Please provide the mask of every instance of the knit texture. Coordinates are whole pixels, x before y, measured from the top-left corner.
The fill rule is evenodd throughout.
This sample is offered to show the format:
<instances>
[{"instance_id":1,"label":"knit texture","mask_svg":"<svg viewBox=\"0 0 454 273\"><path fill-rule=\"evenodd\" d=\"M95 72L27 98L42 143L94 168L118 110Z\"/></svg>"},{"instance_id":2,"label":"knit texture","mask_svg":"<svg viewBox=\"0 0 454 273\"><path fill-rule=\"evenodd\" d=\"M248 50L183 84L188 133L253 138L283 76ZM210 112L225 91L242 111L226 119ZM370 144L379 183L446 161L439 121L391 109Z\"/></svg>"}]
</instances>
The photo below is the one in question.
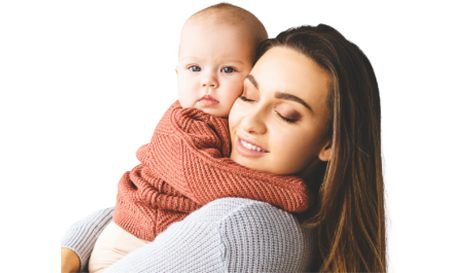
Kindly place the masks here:
<instances>
[{"instance_id":1,"label":"knit texture","mask_svg":"<svg viewBox=\"0 0 454 273\"><path fill-rule=\"evenodd\" d=\"M135 250L107 269L104 273L147 272L298 272L309 272L317 246L317 238L315 230L302 227L293 215L263 202L239 198L224 198L213 201L192 213L182 221L173 224L164 232L156 237L155 241L141 248ZM104 220L105 211L95 213L99 219L89 217L73 225L65 238L74 238L71 242L79 241L85 243L84 250L91 251L96 241L94 227L107 224ZM76 253L81 253L82 243L75 244ZM85 264L88 260L88 255L84 255L80 260ZM66 247L69 243L62 239L62 246Z\"/></svg>"},{"instance_id":2,"label":"knit texture","mask_svg":"<svg viewBox=\"0 0 454 273\"><path fill-rule=\"evenodd\" d=\"M173 224L153 242L132 252L108 269L107 273L168 272L288 272L310 273L312 269L312 262L317 252L317 234L315 230L301 227L294 216L263 202L237 198L222 198L208 204L190 214L182 221ZM75 251L81 262L80 272L86 273L86 265L99 235L112 219L113 209L109 208L95 213L70 226L62 238L61 246ZM390 259L388 272L395 272L392 261Z\"/></svg>"},{"instance_id":3,"label":"knit texture","mask_svg":"<svg viewBox=\"0 0 454 273\"><path fill-rule=\"evenodd\" d=\"M83 272L88 271L87 265L96 241L99 236L105 227L112 219L114 208L107 208L96 212L72 224L68 229L61 239L61 247L67 248L73 250L79 258L80 262L80 266L79 271Z\"/></svg>"},{"instance_id":4,"label":"knit texture","mask_svg":"<svg viewBox=\"0 0 454 273\"><path fill-rule=\"evenodd\" d=\"M225 197L241 197L265 202L289 212L301 212L306 210L311 204L313 197L301 178L290 176L281 176L249 169L238 164L228 158L230 151L230 139L227 120L207 114L198 109L190 108L183 109L177 101L168 109L156 128L150 143L141 147L137 152L137 157L141 163L130 172L126 172L120 180L118 187L117 203L113 218L114 222L125 230L139 238L151 241L171 224L184 218L191 212L214 200Z\"/></svg>"}]
</instances>

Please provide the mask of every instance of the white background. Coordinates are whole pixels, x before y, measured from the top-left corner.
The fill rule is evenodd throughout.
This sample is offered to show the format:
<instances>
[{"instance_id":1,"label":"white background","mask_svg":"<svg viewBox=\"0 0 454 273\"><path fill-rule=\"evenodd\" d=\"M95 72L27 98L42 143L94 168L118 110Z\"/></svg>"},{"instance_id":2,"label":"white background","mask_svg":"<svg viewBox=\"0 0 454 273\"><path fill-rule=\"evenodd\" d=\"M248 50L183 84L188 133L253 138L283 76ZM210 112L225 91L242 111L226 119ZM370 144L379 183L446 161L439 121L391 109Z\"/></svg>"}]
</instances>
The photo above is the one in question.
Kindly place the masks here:
<instances>
[{"instance_id":1,"label":"white background","mask_svg":"<svg viewBox=\"0 0 454 273\"><path fill-rule=\"evenodd\" d=\"M179 24L181 25L186 17L190 15L190 1L138 1L78 1L71 4L63 4L64 8L61 13L61 23L64 24ZM272 25L274 18L274 1L260 1L260 19L264 21L265 25ZM201 1L192 1L192 14L200 9L201 5Z\"/></svg>"},{"instance_id":2,"label":"white background","mask_svg":"<svg viewBox=\"0 0 454 273\"><path fill-rule=\"evenodd\" d=\"M176 11L164 13L167 7L172 6L184 15L184 3L168 1L150 4L150 1L9 1L2 3L0 21L0 118L1 186L0 211L2 219L0 237L2 253L0 261L4 272L59 272L60 248L60 218L61 204L60 195L61 175L68 175L66 168L61 168L60 143L60 24L86 23L150 23L149 17L172 21L169 17ZM452 226L453 175L448 171L453 169L452 120L453 98L451 39L452 28L451 23L452 2L445 1L437 5L417 5L409 1L398 1L399 119L399 272L448 272L451 267L453 239ZM156 10L156 4L163 8Z\"/></svg>"}]
</instances>

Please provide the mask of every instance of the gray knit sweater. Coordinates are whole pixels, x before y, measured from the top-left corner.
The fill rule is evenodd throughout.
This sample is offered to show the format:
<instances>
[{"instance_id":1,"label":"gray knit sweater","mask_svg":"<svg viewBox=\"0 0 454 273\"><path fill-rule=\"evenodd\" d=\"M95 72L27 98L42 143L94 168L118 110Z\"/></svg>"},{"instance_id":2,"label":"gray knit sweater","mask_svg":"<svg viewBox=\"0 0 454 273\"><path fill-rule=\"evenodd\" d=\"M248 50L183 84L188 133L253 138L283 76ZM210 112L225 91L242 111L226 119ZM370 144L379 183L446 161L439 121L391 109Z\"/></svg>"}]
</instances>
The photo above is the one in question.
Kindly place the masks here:
<instances>
[{"instance_id":1,"label":"gray knit sweater","mask_svg":"<svg viewBox=\"0 0 454 273\"><path fill-rule=\"evenodd\" d=\"M241 198L224 198L213 201L194 212L181 221L174 223L165 231L156 237L155 241L132 252L109 268L104 273L149 272L304 272L310 270L316 243L316 237L313 230L302 228L294 216L267 203ZM62 246L73 250L80 257L82 272L86 271L88 260L98 235L110 220L114 209L108 208L97 212L73 224L62 238Z\"/></svg>"}]
</instances>

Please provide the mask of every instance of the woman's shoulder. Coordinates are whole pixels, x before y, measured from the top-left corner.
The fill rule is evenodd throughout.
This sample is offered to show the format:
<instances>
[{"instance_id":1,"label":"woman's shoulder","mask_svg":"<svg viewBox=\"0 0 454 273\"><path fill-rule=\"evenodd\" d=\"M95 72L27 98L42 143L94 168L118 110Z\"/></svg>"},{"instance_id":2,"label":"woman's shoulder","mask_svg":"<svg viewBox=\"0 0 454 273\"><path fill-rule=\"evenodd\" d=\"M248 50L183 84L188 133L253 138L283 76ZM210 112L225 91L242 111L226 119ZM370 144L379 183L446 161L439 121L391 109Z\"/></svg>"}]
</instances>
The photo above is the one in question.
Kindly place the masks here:
<instances>
[{"instance_id":1,"label":"woman's shoulder","mask_svg":"<svg viewBox=\"0 0 454 273\"><path fill-rule=\"evenodd\" d=\"M280 209L268 203L244 198L227 197L223 198L217 199L203 206L186 217L186 220L191 221L214 222L223 221L227 221L233 217L245 213L251 216L258 216L275 215L275 216L294 219L295 218L291 214Z\"/></svg>"},{"instance_id":2,"label":"woman's shoulder","mask_svg":"<svg viewBox=\"0 0 454 273\"><path fill-rule=\"evenodd\" d=\"M268 223L275 223L281 226L285 226L289 228L303 231L311 229L303 228L294 215L265 202L245 198L227 197L214 200L188 215L185 219L186 222L208 222L224 224L237 220L246 221L247 217L247 222L254 225L258 224L262 225Z\"/></svg>"}]
</instances>

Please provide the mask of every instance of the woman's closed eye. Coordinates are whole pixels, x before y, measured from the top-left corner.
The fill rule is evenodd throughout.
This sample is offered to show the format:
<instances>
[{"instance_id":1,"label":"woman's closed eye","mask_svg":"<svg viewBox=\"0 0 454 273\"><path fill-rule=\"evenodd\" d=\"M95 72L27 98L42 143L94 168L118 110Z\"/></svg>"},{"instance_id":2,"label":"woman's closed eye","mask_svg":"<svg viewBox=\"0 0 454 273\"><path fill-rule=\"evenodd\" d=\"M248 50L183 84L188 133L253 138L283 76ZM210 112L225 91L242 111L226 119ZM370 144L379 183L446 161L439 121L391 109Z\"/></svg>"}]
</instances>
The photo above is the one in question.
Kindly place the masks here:
<instances>
[{"instance_id":1,"label":"woman's closed eye","mask_svg":"<svg viewBox=\"0 0 454 273\"><path fill-rule=\"evenodd\" d=\"M250 99L245 96L244 97L244 92L239 98L244 101L247 102L252 102L255 100Z\"/></svg>"},{"instance_id":2,"label":"woman's closed eye","mask_svg":"<svg viewBox=\"0 0 454 273\"><path fill-rule=\"evenodd\" d=\"M288 123L296 123L294 122L298 121L298 117L297 119L293 119L285 117L280 113L278 111L274 110L274 111L279 118L284 121ZM247 102L252 102L256 100L252 100L245 97L243 92L240 97L241 100Z\"/></svg>"},{"instance_id":3,"label":"woman's closed eye","mask_svg":"<svg viewBox=\"0 0 454 273\"><path fill-rule=\"evenodd\" d=\"M279 118L288 123L294 123L300 118L292 118L286 117L277 111L275 109L275 112Z\"/></svg>"}]
</instances>

